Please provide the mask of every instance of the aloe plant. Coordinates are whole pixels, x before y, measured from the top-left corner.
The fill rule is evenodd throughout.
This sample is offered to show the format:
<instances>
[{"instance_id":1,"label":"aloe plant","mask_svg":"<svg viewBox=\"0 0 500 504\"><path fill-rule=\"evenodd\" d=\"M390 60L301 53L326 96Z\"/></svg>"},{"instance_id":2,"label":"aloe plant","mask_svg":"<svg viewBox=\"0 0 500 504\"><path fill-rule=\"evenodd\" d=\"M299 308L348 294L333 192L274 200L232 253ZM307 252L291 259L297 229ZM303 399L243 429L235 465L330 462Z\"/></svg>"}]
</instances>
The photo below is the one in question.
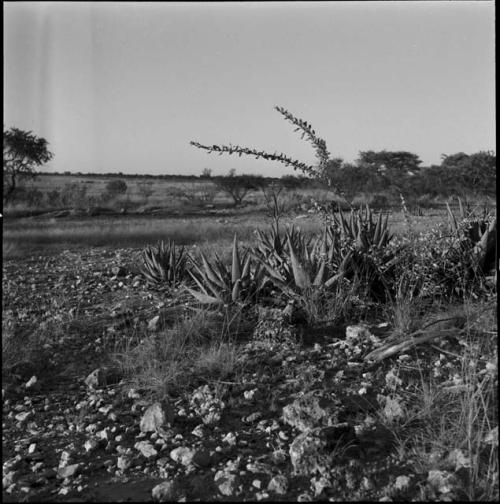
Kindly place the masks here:
<instances>
[{"instance_id":1,"label":"aloe plant","mask_svg":"<svg viewBox=\"0 0 500 504\"><path fill-rule=\"evenodd\" d=\"M201 265L198 265L195 259L191 258L194 271L190 270L189 273L199 290L196 290L186 286L187 291L200 302L204 304L228 304L240 302L245 303L255 298L265 282L265 277L262 268L258 265L252 269L251 256L248 251L240 259L236 235L233 242L231 266L228 266L216 255L212 264L201 251Z\"/></svg>"},{"instance_id":2,"label":"aloe plant","mask_svg":"<svg viewBox=\"0 0 500 504\"><path fill-rule=\"evenodd\" d=\"M451 209L448 203L446 203L447 207L449 222L451 230L458 239L462 248L471 249L478 265L485 274L495 268L495 262L497 235L497 222L496 218L489 219L485 214L483 217L477 217L473 211L466 212L460 198L458 197L459 211L458 219Z\"/></svg>"},{"instance_id":3,"label":"aloe plant","mask_svg":"<svg viewBox=\"0 0 500 504\"><path fill-rule=\"evenodd\" d=\"M273 254L254 253L254 257L258 260L265 270L268 278L279 290L289 297L294 297L309 289L329 289L345 275L346 267L350 260L350 252L346 255L333 272L332 250L328 245L326 234L315 240L307 240L302 236L292 229L285 232L286 247L282 244L281 256L275 249Z\"/></svg>"},{"instance_id":4,"label":"aloe plant","mask_svg":"<svg viewBox=\"0 0 500 504\"><path fill-rule=\"evenodd\" d=\"M187 256L183 247L176 249L175 244L169 240L166 244L162 241L157 242L156 248L152 246L148 246L142 251L141 258L142 262L140 266L140 271L150 283L165 283L171 286L177 285L186 275L186 266Z\"/></svg>"},{"instance_id":5,"label":"aloe plant","mask_svg":"<svg viewBox=\"0 0 500 504\"><path fill-rule=\"evenodd\" d=\"M371 247L379 249L385 248L392 238L392 234L389 232L388 223L388 213L384 219L380 212L375 222L372 210L367 204L364 210L361 208L357 211L351 210L349 217L345 217L340 207L338 217L335 212L330 213L333 220L333 226L339 230L342 238L346 239L355 243L355 248L361 251L366 251Z\"/></svg>"}]
</instances>

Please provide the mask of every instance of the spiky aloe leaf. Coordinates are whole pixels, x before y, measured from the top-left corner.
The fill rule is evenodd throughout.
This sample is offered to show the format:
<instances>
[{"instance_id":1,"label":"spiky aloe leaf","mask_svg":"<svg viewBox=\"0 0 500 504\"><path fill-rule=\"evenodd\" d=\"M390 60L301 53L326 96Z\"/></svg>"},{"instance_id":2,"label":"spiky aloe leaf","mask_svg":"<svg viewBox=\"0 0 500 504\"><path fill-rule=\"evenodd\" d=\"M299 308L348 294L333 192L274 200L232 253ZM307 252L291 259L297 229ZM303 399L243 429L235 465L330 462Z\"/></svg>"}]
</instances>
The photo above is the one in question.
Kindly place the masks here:
<instances>
[{"instance_id":1,"label":"spiky aloe leaf","mask_svg":"<svg viewBox=\"0 0 500 504\"><path fill-rule=\"evenodd\" d=\"M241 274L241 278L244 279L248 278L250 274L251 258L250 254L247 253L244 258L244 262L243 267Z\"/></svg>"},{"instance_id":2,"label":"spiky aloe leaf","mask_svg":"<svg viewBox=\"0 0 500 504\"><path fill-rule=\"evenodd\" d=\"M455 217L450 207L448 202L446 202L446 203L448 214L450 225L452 229L453 232L456 232L458 229L458 225Z\"/></svg>"},{"instance_id":3,"label":"spiky aloe leaf","mask_svg":"<svg viewBox=\"0 0 500 504\"><path fill-rule=\"evenodd\" d=\"M300 263L290 239L290 237L288 234L288 246L290 251L290 255L292 267L295 283L300 289L304 289L308 288L311 284L310 279L303 267Z\"/></svg>"},{"instance_id":4,"label":"spiky aloe leaf","mask_svg":"<svg viewBox=\"0 0 500 504\"><path fill-rule=\"evenodd\" d=\"M313 283L314 286L319 286L323 285L324 281L324 278L326 270L326 261L322 260L318 271L314 280Z\"/></svg>"},{"instance_id":5,"label":"spiky aloe leaf","mask_svg":"<svg viewBox=\"0 0 500 504\"><path fill-rule=\"evenodd\" d=\"M237 244L236 233L234 237L232 253L232 265L231 280L233 284L241 278L241 266L239 254Z\"/></svg>"},{"instance_id":6,"label":"spiky aloe leaf","mask_svg":"<svg viewBox=\"0 0 500 504\"><path fill-rule=\"evenodd\" d=\"M221 276L219 270L219 276L216 272L215 269L209 262L203 253L204 252L200 252L201 257L204 270L204 272L202 275L221 288L225 288L226 286ZM213 263L217 265L217 262Z\"/></svg>"},{"instance_id":7,"label":"spiky aloe leaf","mask_svg":"<svg viewBox=\"0 0 500 504\"><path fill-rule=\"evenodd\" d=\"M241 292L241 279L237 279L235 283L234 284L231 294L231 298L233 302L237 302L239 300Z\"/></svg>"},{"instance_id":8,"label":"spiky aloe leaf","mask_svg":"<svg viewBox=\"0 0 500 504\"><path fill-rule=\"evenodd\" d=\"M217 304L221 302L220 299L214 297L204 293L196 291L187 287L184 288L194 297L200 302L203 304Z\"/></svg>"}]
</instances>

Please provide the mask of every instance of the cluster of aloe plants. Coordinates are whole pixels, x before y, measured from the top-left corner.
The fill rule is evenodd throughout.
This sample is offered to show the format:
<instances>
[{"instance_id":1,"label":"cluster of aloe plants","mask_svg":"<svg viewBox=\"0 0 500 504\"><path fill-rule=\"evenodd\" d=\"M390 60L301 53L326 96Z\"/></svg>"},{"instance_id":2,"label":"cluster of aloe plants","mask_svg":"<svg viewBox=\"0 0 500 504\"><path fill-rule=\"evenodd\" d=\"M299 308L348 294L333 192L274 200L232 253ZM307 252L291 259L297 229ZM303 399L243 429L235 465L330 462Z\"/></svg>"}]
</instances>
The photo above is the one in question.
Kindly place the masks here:
<instances>
[{"instance_id":1,"label":"cluster of aloe plants","mask_svg":"<svg viewBox=\"0 0 500 504\"><path fill-rule=\"evenodd\" d=\"M382 249L391 238L386 222L380 214L376 220L368 207L364 212L352 212L349 219L340 212L318 237L308 237L296 227L281 229L277 219L268 231L256 230L257 240L253 247L240 253L235 235L232 247L230 264L226 264L216 255L211 261L201 252L198 258L186 253L183 247L177 250L174 244L160 242L156 249L148 246L142 253L142 272L149 281L175 286L189 278L192 284L183 286L199 303L215 305L237 303L247 304L258 301L278 303L294 300L303 305L306 297L312 294L316 296L328 295L344 280L348 281L360 276L363 271L362 257L369 255L373 249Z\"/></svg>"}]
</instances>

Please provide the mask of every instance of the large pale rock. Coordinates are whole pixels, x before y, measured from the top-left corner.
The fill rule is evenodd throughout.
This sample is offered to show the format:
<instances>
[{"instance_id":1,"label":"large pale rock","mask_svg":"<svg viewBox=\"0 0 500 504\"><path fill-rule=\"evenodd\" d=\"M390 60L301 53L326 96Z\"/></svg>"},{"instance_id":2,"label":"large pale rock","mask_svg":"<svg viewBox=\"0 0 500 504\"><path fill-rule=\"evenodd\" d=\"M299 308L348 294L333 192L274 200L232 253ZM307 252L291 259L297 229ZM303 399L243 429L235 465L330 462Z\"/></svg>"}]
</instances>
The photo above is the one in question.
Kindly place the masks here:
<instances>
[{"instance_id":1,"label":"large pale rock","mask_svg":"<svg viewBox=\"0 0 500 504\"><path fill-rule=\"evenodd\" d=\"M289 448L290 458L295 474L300 475L312 475L316 473L323 474L327 473L329 469L341 455L346 447L356 442L357 440L354 428L345 422L337 425L328 427L321 427L305 431L295 438Z\"/></svg>"},{"instance_id":2,"label":"large pale rock","mask_svg":"<svg viewBox=\"0 0 500 504\"><path fill-rule=\"evenodd\" d=\"M158 429L163 428L167 425L172 426L174 419L174 412L172 406L166 401L161 402L163 403L157 402L153 403L145 412L140 422L140 430L145 433L158 431Z\"/></svg>"},{"instance_id":3,"label":"large pale rock","mask_svg":"<svg viewBox=\"0 0 500 504\"><path fill-rule=\"evenodd\" d=\"M318 391L314 391L305 394L283 408L282 418L285 423L303 432L310 429L335 425L339 422L341 413L343 409L340 401L331 396L324 395L324 393Z\"/></svg>"}]
</instances>

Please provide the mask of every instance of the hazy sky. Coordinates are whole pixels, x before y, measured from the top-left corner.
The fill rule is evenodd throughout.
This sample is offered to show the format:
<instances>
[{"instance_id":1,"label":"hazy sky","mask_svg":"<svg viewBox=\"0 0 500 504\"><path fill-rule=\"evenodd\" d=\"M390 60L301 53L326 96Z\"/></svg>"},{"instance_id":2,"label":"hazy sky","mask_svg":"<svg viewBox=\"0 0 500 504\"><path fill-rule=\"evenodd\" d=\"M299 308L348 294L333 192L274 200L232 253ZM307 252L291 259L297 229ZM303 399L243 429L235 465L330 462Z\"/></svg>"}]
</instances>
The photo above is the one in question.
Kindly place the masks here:
<instances>
[{"instance_id":1,"label":"hazy sky","mask_svg":"<svg viewBox=\"0 0 500 504\"><path fill-rule=\"evenodd\" d=\"M190 140L208 144L236 144L285 153L309 163L314 161L314 151L272 107L279 105L312 124L319 136L325 139L331 154L353 162L360 150L408 150L419 155L425 164L440 163L441 154L495 149L494 1L420 2L270 2L216 3L80 2L4 2L4 126L30 130L47 139L55 156L46 169L60 171L189 174L199 175L205 166L218 175L234 167L238 173L259 173L280 176L294 171L280 164L243 157L210 155L189 145Z\"/></svg>"}]
</instances>

